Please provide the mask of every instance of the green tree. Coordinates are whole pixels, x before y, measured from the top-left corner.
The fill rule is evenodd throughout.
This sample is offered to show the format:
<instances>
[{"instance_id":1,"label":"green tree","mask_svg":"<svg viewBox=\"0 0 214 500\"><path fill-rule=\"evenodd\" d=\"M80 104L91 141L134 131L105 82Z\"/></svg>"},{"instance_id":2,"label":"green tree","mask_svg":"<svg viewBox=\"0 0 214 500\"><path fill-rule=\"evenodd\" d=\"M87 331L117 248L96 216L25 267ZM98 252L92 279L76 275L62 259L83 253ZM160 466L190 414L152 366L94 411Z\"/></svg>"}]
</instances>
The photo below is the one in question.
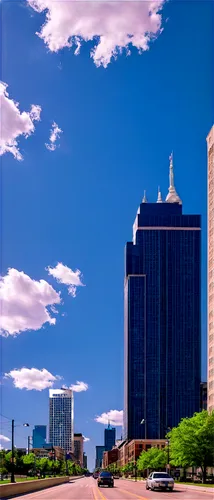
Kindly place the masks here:
<instances>
[{"instance_id":1,"label":"green tree","mask_svg":"<svg viewBox=\"0 0 214 500\"><path fill-rule=\"evenodd\" d=\"M45 477L48 473L50 473L52 462L48 458L44 457L40 459L38 459L36 464L37 468L40 472L41 476Z\"/></svg>"},{"instance_id":2,"label":"green tree","mask_svg":"<svg viewBox=\"0 0 214 500\"><path fill-rule=\"evenodd\" d=\"M35 468L35 457L34 453L30 453L22 457L23 462L26 473L27 473L31 470L34 470Z\"/></svg>"},{"instance_id":3,"label":"green tree","mask_svg":"<svg viewBox=\"0 0 214 500\"><path fill-rule=\"evenodd\" d=\"M57 476L60 472L61 468L61 462L58 460L54 460L53 462L52 460L51 469L53 474L56 475L57 473Z\"/></svg>"},{"instance_id":4,"label":"green tree","mask_svg":"<svg viewBox=\"0 0 214 500\"><path fill-rule=\"evenodd\" d=\"M167 454L165 450L154 447L152 447L147 451L143 451L140 456L137 462L137 467L139 471L143 471L146 469L150 469L157 470L161 469L165 467L167 462Z\"/></svg>"},{"instance_id":5,"label":"green tree","mask_svg":"<svg viewBox=\"0 0 214 500\"><path fill-rule=\"evenodd\" d=\"M182 419L178 426L178 427L172 429L168 436L170 440L170 460L173 465L183 467L194 466L201 467L203 478L203 482L206 483L207 466L214 466L214 410L211 414L206 411L204 410L199 413L195 413L193 417Z\"/></svg>"}]
</instances>

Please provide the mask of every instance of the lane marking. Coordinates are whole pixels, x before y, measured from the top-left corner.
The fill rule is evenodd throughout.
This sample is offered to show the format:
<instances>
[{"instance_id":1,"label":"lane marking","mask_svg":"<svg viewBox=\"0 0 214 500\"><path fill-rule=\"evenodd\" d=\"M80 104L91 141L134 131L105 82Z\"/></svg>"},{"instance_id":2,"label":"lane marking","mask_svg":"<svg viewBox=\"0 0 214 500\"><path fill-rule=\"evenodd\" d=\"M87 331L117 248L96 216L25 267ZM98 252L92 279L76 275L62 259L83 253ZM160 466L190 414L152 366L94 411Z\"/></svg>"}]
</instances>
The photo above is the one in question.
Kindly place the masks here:
<instances>
[{"instance_id":1,"label":"lane marking","mask_svg":"<svg viewBox=\"0 0 214 500\"><path fill-rule=\"evenodd\" d=\"M96 490L97 492L100 496L101 500L107 500L107 499L103 494L97 486Z\"/></svg>"},{"instance_id":2,"label":"lane marking","mask_svg":"<svg viewBox=\"0 0 214 500\"><path fill-rule=\"evenodd\" d=\"M131 492L127 490L124 490L120 488L118 488L118 490L124 493L128 493L126 494L131 495L135 497L136 497L141 500L148 500L148 498L144 497L141 496Z\"/></svg>"},{"instance_id":3,"label":"lane marking","mask_svg":"<svg viewBox=\"0 0 214 500\"><path fill-rule=\"evenodd\" d=\"M96 494L96 490L93 486L92 489L94 500L97 500Z\"/></svg>"}]
</instances>

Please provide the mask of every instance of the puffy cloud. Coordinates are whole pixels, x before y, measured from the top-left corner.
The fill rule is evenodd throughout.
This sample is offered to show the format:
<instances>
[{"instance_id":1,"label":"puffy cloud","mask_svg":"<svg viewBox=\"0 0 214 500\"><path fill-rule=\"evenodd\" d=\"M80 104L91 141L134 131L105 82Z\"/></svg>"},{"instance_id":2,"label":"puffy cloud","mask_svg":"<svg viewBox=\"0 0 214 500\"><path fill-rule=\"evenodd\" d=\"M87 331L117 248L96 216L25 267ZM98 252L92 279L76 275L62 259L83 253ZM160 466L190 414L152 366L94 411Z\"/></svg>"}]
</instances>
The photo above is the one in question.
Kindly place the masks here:
<instances>
[{"instance_id":1,"label":"puffy cloud","mask_svg":"<svg viewBox=\"0 0 214 500\"><path fill-rule=\"evenodd\" d=\"M61 377L52 375L51 373L44 368L41 370L35 368L31 368L31 369L23 367L24 368L11 370L10 372L5 374L5 377L13 379L13 383L15 387L20 389L35 390L40 391L52 387L55 381L61 379Z\"/></svg>"},{"instance_id":2,"label":"puffy cloud","mask_svg":"<svg viewBox=\"0 0 214 500\"><path fill-rule=\"evenodd\" d=\"M9 442L10 442L10 438L8 438L8 437L1 434L0 435L0 441Z\"/></svg>"},{"instance_id":3,"label":"puffy cloud","mask_svg":"<svg viewBox=\"0 0 214 500\"><path fill-rule=\"evenodd\" d=\"M27 330L38 330L47 322L51 325L56 324L56 319L49 314L47 307L48 306L61 303L60 294L55 291L53 287L44 280L36 281L32 279L22 271L21 272L13 268L10 268L7 275L0 278L0 298L1 304L0 327L0 334L4 336L15 335Z\"/></svg>"},{"instance_id":4,"label":"puffy cloud","mask_svg":"<svg viewBox=\"0 0 214 500\"><path fill-rule=\"evenodd\" d=\"M101 0L96 1L88 0L83 1L75 0L65 0L61 2L50 0L27 0L30 6L39 13L46 12L46 21L37 35L42 39L51 51L56 52L65 47L76 46L75 55L79 54L81 46L83 42L94 41L94 46L90 54L97 67L102 66L106 68L112 58L116 58L124 49L129 56L131 46L135 47L139 53L149 49L149 42L154 39L160 34L162 27L162 18L161 11L166 0L139 0L135 1Z\"/></svg>"},{"instance_id":5,"label":"puffy cloud","mask_svg":"<svg viewBox=\"0 0 214 500\"><path fill-rule=\"evenodd\" d=\"M110 410L109 412L103 413L99 416L98 415L95 419L96 422L106 425L110 422L111 425L116 426L123 426L123 410Z\"/></svg>"},{"instance_id":6,"label":"puffy cloud","mask_svg":"<svg viewBox=\"0 0 214 500\"><path fill-rule=\"evenodd\" d=\"M45 143L46 148L51 151L55 151L55 150L57 147L56 142L58 138L59 140L60 135L62 132L62 131L55 122L53 122L52 127L50 131L51 132L50 134L49 143Z\"/></svg>"},{"instance_id":7,"label":"puffy cloud","mask_svg":"<svg viewBox=\"0 0 214 500\"><path fill-rule=\"evenodd\" d=\"M23 159L18 147L18 137L23 136L26 138L30 136L35 130L34 121L39 121L40 119L41 107L37 105L32 105L29 112L24 111L20 113L19 104L12 99L10 99L7 90L7 84L3 82L0 82L0 105L1 109L0 132L0 155L10 152L18 161Z\"/></svg>"},{"instance_id":8,"label":"puffy cloud","mask_svg":"<svg viewBox=\"0 0 214 500\"><path fill-rule=\"evenodd\" d=\"M76 291L78 286L84 286L82 282L81 281L82 276L81 271L77 269L75 272L71 269L61 263L58 263L55 268L48 267L47 270L50 276L51 275L58 280L57 281L63 284L68 285L68 293L74 297L76 296Z\"/></svg>"},{"instance_id":9,"label":"puffy cloud","mask_svg":"<svg viewBox=\"0 0 214 500\"><path fill-rule=\"evenodd\" d=\"M89 442L90 440L90 438L83 436L83 441L85 442Z\"/></svg>"},{"instance_id":10,"label":"puffy cloud","mask_svg":"<svg viewBox=\"0 0 214 500\"><path fill-rule=\"evenodd\" d=\"M84 382L78 381L77 380L76 384L71 385L70 388L71 389L75 392L80 392L87 391L88 389L88 384Z\"/></svg>"}]
</instances>

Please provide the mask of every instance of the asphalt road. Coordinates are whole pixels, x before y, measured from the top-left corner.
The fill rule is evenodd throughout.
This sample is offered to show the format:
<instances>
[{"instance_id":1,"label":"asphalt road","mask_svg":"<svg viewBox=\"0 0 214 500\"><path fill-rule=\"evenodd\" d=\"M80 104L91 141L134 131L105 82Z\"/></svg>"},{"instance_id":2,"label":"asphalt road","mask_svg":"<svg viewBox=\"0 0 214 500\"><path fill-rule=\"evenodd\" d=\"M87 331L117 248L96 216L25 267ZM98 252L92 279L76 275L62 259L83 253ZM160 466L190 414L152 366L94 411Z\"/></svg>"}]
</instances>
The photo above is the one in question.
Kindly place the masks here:
<instances>
[{"instance_id":1,"label":"asphalt road","mask_svg":"<svg viewBox=\"0 0 214 500\"><path fill-rule=\"evenodd\" d=\"M97 482L91 477L72 481L68 483L41 491L16 497L16 499L31 500L138 500L167 500L171 498L174 500L213 500L213 491L207 492L189 491L180 490L177 486L173 492L165 492L157 491L153 492L145 490L145 482L137 482L137 483L123 479L115 480L115 488L109 488L105 487L99 488L97 486Z\"/></svg>"}]
</instances>

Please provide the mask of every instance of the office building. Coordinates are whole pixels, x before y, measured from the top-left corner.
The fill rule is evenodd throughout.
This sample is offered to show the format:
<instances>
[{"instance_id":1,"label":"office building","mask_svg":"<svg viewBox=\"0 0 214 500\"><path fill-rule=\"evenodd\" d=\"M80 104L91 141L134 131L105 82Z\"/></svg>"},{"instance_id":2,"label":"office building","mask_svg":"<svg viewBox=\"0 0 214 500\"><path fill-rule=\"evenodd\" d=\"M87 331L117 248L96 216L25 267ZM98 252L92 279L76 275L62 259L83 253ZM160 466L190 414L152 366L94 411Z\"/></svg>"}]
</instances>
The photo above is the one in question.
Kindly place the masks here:
<instances>
[{"instance_id":1,"label":"office building","mask_svg":"<svg viewBox=\"0 0 214 500\"><path fill-rule=\"evenodd\" d=\"M86 469L87 469L87 456L84 452L83 454L83 468Z\"/></svg>"},{"instance_id":2,"label":"office building","mask_svg":"<svg viewBox=\"0 0 214 500\"><path fill-rule=\"evenodd\" d=\"M74 455L77 462L82 468L83 466L83 435L80 433L75 433L74 436Z\"/></svg>"},{"instance_id":3,"label":"office building","mask_svg":"<svg viewBox=\"0 0 214 500\"><path fill-rule=\"evenodd\" d=\"M47 426L45 425L35 425L34 429L33 430L33 448L41 448L46 444Z\"/></svg>"},{"instance_id":4,"label":"office building","mask_svg":"<svg viewBox=\"0 0 214 500\"><path fill-rule=\"evenodd\" d=\"M207 382L201 382L200 387L200 411L205 410L207 410Z\"/></svg>"},{"instance_id":5,"label":"office building","mask_svg":"<svg viewBox=\"0 0 214 500\"><path fill-rule=\"evenodd\" d=\"M49 392L49 442L54 446L58 446L64 449L66 452L73 451L73 394L72 390L68 389L50 389Z\"/></svg>"},{"instance_id":6,"label":"office building","mask_svg":"<svg viewBox=\"0 0 214 500\"><path fill-rule=\"evenodd\" d=\"M119 455L119 451L116 447L108 451L106 451L103 453L102 468L106 470L109 465L114 463L114 464L118 461Z\"/></svg>"},{"instance_id":7,"label":"office building","mask_svg":"<svg viewBox=\"0 0 214 500\"><path fill-rule=\"evenodd\" d=\"M96 446L96 454L95 465L95 469L98 469L102 467L102 464L103 454L105 450L105 446Z\"/></svg>"},{"instance_id":8,"label":"office building","mask_svg":"<svg viewBox=\"0 0 214 500\"><path fill-rule=\"evenodd\" d=\"M110 426L110 423L107 428L104 431L104 441L105 451L109 451L110 450L115 446L116 438L116 429Z\"/></svg>"},{"instance_id":9,"label":"office building","mask_svg":"<svg viewBox=\"0 0 214 500\"><path fill-rule=\"evenodd\" d=\"M207 148L208 170L208 402L207 400L208 411L214 410L214 125L213 125L207 137Z\"/></svg>"},{"instance_id":10,"label":"office building","mask_svg":"<svg viewBox=\"0 0 214 500\"><path fill-rule=\"evenodd\" d=\"M174 181L173 159L171 154L170 161L170 181L169 192L164 203L159 189L157 203L147 203L145 194L137 213L133 229L133 241L127 243L125 254L125 272L124 295L125 317L124 325L125 341L125 372L124 439L164 439L168 428L176 426L182 417L189 417L200 408L201 334L201 316L200 312L201 302L200 292L201 284L200 276L201 262L201 219L199 215L183 215L181 200L176 191Z\"/></svg>"}]
</instances>

